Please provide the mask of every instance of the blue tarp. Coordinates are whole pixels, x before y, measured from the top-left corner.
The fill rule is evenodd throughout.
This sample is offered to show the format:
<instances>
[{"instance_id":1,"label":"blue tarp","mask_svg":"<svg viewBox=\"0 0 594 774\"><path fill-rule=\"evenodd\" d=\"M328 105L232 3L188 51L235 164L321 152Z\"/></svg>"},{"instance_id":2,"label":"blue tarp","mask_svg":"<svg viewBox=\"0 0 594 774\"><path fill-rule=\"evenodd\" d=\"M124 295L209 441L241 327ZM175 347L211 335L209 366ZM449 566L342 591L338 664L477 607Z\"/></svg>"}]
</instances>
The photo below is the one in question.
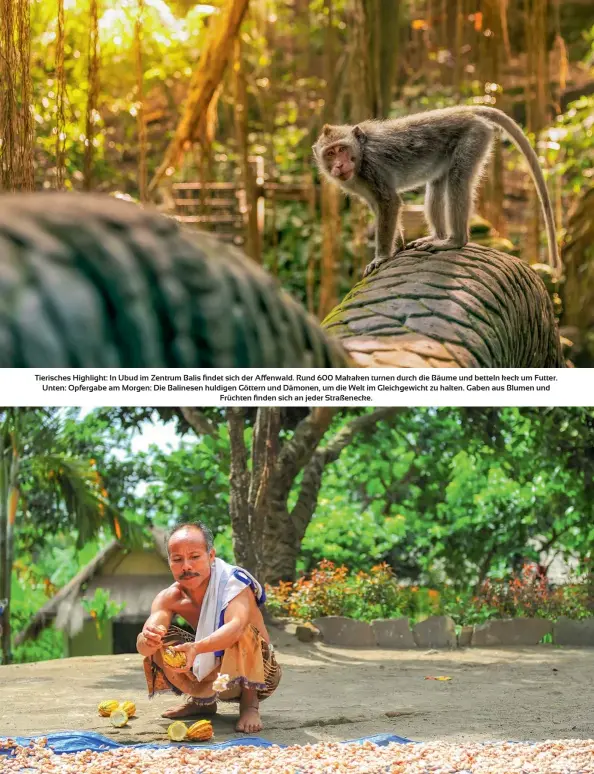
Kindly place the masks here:
<instances>
[{"instance_id":1,"label":"blue tarp","mask_svg":"<svg viewBox=\"0 0 594 774\"><path fill-rule=\"evenodd\" d=\"M90 732L66 731L47 735L48 746L57 753L76 753L84 750L101 751L131 746L137 749L160 749L170 747L178 747L185 743L169 744L148 743L133 745L123 745L111 739L99 734ZM272 747L274 743L259 737L245 737L214 744L190 744L201 749L222 749L234 746L245 745L264 747ZM398 736L387 734L378 735L351 740L349 742L360 742L370 741L381 746L386 745L391 742L400 743L407 743L411 740ZM32 741L41 737L20 737L10 737L20 745L27 746ZM0 750L0 754L10 754L10 750ZM0 737L0 742L5 741L8 737ZM282 748L287 745L277 745Z\"/></svg>"}]
</instances>

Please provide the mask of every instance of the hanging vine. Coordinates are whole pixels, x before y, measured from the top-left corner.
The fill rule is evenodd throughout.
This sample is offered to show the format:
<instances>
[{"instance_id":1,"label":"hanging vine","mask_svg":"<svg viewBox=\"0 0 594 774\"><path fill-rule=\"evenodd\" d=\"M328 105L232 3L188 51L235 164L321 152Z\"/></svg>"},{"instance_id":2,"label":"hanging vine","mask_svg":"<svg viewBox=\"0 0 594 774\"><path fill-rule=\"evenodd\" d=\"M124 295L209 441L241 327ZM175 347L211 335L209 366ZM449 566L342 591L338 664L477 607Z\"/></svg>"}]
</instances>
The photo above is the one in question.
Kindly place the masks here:
<instances>
[{"instance_id":1,"label":"hanging vine","mask_svg":"<svg viewBox=\"0 0 594 774\"><path fill-rule=\"evenodd\" d=\"M139 196L141 202L147 202L147 134L145 114L143 58L143 33L144 11L144 0L138 0L138 10L135 25L135 37L137 80L137 121L139 152L138 180Z\"/></svg>"},{"instance_id":2,"label":"hanging vine","mask_svg":"<svg viewBox=\"0 0 594 774\"><path fill-rule=\"evenodd\" d=\"M98 18L98 0L90 0L89 15L88 75L88 96L86 108L85 148L83 170L83 188L88 192L92 187L92 179L94 152L94 126L96 118L99 89L99 41Z\"/></svg>"},{"instance_id":3,"label":"hanging vine","mask_svg":"<svg viewBox=\"0 0 594 774\"><path fill-rule=\"evenodd\" d=\"M64 0L58 0L56 48L56 160L56 187L59 191L64 188L65 166L65 142L66 138L65 125L65 100L66 84L64 62Z\"/></svg>"},{"instance_id":4,"label":"hanging vine","mask_svg":"<svg viewBox=\"0 0 594 774\"><path fill-rule=\"evenodd\" d=\"M30 66L31 52L30 17L30 9L29 0L18 0L17 9L18 19L20 92L21 96L20 121L20 190L29 191L34 190L34 169L33 156L34 138L31 97L32 93L32 87Z\"/></svg>"}]
</instances>

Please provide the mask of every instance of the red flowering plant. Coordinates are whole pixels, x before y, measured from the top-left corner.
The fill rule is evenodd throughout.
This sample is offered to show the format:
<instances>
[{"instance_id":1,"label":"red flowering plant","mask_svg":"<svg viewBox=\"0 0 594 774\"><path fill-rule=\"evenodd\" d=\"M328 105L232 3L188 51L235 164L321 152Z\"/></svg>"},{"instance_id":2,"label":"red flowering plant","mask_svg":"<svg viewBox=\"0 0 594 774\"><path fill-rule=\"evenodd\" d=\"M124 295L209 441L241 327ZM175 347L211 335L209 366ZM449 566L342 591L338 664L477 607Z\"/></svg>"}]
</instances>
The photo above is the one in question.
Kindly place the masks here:
<instances>
[{"instance_id":1,"label":"red flowering plant","mask_svg":"<svg viewBox=\"0 0 594 774\"><path fill-rule=\"evenodd\" d=\"M440 585L439 589L399 585L389 565L380 563L369 570L352 573L344 565L338 566L328 560L322 560L309 576L300 577L295 583L283 582L273 587L267 587L268 606L273 614L287 616L296 620L307 621L320 616L341 615L367 621L379 618L406 617L412 620L422 620L432 615L450 615L458 625L482 623L490 619L517 617L541 617L555 620L563 615L577 620L593 615L594 609L594 574L587 575L591 582L580 580L563 586L553 587L537 564L525 564L520 571L506 578L486 579L476 591L462 590L446 584Z\"/></svg>"},{"instance_id":2,"label":"red flowering plant","mask_svg":"<svg viewBox=\"0 0 594 774\"><path fill-rule=\"evenodd\" d=\"M563 615L573 618L581 618L586 616L586 584L579 583L556 587L551 584L540 567L533 563L526 563L519 572L506 579L486 579L471 602L472 611L484 620L488 618L535 617L555 620Z\"/></svg>"}]
</instances>

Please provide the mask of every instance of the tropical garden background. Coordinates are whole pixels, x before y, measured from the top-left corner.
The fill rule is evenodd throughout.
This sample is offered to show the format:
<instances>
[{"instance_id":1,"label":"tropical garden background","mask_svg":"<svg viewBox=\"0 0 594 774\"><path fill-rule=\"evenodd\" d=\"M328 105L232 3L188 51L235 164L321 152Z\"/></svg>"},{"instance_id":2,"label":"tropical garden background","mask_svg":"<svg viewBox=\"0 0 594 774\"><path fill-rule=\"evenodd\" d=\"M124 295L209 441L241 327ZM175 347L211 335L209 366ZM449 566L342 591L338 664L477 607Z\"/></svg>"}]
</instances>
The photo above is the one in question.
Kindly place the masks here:
<instances>
[{"instance_id":1,"label":"tropical garden background","mask_svg":"<svg viewBox=\"0 0 594 774\"><path fill-rule=\"evenodd\" d=\"M585 408L383 408L369 409L294 408L162 409L1 409L0 415L0 592L3 662L39 660L63 656L63 635L53 625L18 646L14 643L39 609L116 537L124 547L147 544L151 527L168 528L180 520L203 519L214 531L218 555L248 568L269 585L269 613L305 621L321 614L342 614L365 620L404 615L414 622L436 613L448 613L459 625L515 615L582 618L594 616L594 410ZM98 625L119 613L106 591L98 588L83 604Z\"/></svg>"}]
</instances>

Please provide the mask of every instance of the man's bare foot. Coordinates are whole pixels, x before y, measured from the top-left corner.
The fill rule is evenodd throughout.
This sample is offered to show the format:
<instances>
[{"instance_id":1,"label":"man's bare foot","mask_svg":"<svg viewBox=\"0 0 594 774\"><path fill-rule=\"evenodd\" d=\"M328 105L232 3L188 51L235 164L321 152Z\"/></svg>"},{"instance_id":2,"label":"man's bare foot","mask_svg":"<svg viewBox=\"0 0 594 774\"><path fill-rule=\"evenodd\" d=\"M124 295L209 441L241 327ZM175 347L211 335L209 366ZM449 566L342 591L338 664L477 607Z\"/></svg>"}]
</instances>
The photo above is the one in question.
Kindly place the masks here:
<instances>
[{"instance_id":1,"label":"man's bare foot","mask_svg":"<svg viewBox=\"0 0 594 774\"><path fill-rule=\"evenodd\" d=\"M165 718L176 719L184 718L193 716L212 715L216 714L217 710L217 706L216 702L212 704L203 705L191 700L183 704L177 706L165 711L161 716Z\"/></svg>"},{"instance_id":2,"label":"man's bare foot","mask_svg":"<svg viewBox=\"0 0 594 774\"><path fill-rule=\"evenodd\" d=\"M236 730L245 733L255 733L261 731L263 727L259 712L259 702L256 690L244 688L240 698L240 716L236 726Z\"/></svg>"}]
</instances>

